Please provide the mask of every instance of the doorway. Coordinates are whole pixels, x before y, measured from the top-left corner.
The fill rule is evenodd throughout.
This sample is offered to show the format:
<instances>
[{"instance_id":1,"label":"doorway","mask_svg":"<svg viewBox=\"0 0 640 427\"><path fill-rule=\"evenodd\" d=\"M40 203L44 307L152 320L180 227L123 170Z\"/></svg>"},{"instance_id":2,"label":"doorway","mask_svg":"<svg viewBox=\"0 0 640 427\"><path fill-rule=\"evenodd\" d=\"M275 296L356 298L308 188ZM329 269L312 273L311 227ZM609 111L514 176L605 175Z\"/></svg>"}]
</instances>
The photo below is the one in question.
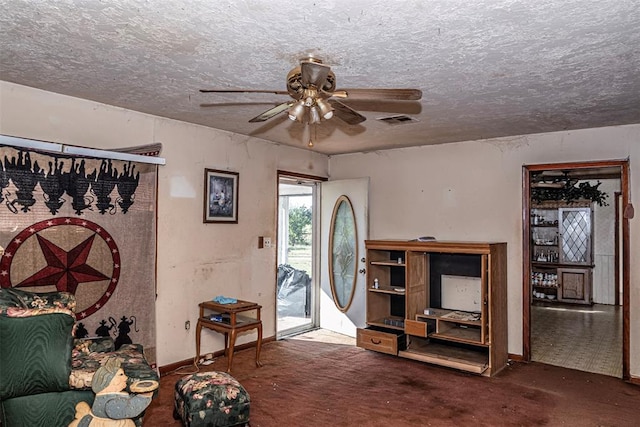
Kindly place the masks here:
<instances>
[{"instance_id":1,"label":"doorway","mask_svg":"<svg viewBox=\"0 0 640 427\"><path fill-rule=\"evenodd\" d=\"M599 162L532 165L523 168L523 359L530 360L629 379L629 258L629 218L624 217L622 207L629 204L629 178L628 161L605 161ZM540 194L553 194L551 190L567 183L595 183L600 181L608 182L606 204L612 205L608 209L594 210L596 203L565 209L566 203L541 203ZM595 234L596 228L611 230L619 239L612 239L609 250L603 249L604 234ZM580 219L588 230L577 237L568 230L575 227ZM594 246L592 238L596 240L596 251L592 250ZM607 212L613 212L606 221Z\"/></svg>"},{"instance_id":2,"label":"doorway","mask_svg":"<svg viewBox=\"0 0 640 427\"><path fill-rule=\"evenodd\" d=\"M278 217L276 302L277 306L276 333L278 339L283 337L297 334L317 328L319 323L318 274L317 256L318 238L318 193L319 183L324 179L278 171Z\"/></svg>"}]
</instances>

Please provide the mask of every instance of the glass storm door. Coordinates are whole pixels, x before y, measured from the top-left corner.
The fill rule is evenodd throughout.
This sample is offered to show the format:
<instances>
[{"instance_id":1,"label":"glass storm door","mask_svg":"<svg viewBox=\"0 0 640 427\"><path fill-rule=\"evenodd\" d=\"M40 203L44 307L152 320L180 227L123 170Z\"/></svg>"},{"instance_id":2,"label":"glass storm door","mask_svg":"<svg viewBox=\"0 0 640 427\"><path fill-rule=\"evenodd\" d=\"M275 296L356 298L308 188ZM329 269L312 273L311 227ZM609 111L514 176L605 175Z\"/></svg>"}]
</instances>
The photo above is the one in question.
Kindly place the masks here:
<instances>
[{"instance_id":1,"label":"glass storm door","mask_svg":"<svg viewBox=\"0 0 640 427\"><path fill-rule=\"evenodd\" d=\"M278 236L277 308L277 337L291 335L315 328L318 323L316 270L317 270L316 204L318 182L280 176L279 181L278 226Z\"/></svg>"}]
</instances>

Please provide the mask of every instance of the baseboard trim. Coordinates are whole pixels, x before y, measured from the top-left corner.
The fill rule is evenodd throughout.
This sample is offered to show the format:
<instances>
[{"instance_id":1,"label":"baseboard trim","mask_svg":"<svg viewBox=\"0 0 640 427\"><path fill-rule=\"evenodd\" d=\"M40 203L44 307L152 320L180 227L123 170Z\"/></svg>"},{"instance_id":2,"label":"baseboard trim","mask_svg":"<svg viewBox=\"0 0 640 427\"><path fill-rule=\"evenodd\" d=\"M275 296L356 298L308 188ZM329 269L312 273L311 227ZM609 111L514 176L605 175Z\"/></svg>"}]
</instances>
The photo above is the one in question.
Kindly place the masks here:
<instances>
[{"instance_id":1,"label":"baseboard trim","mask_svg":"<svg viewBox=\"0 0 640 427\"><path fill-rule=\"evenodd\" d=\"M194 362L193 358L190 358L159 367L158 370L161 377L165 376L183 367L192 366ZM254 342L247 343L235 346L234 352L240 351L246 349L255 347L256 343ZM275 336L271 336L263 339L262 342L263 345L268 342L275 341ZM224 350L220 350L213 353L213 358L224 356Z\"/></svg>"},{"instance_id":2,"label":"baseboard trim","mask_svg":"<svg viewBox=\"0 0 640 427\"><path fill-rule=\"evenodd\" d=\"M508 353L508 359L515 362L526 362L522 355Z\"/></svg>"},{"instance_id":3,"label":"baseboard trim","mask_svg":"<svg viewBox=\"0 0 640 427\"><path fill-rule=\"evenodd\" d=\"M628 381L630 383L636 385L640 385L640 377L637 377L631 376Z\"/></svg>"}]
</instances>

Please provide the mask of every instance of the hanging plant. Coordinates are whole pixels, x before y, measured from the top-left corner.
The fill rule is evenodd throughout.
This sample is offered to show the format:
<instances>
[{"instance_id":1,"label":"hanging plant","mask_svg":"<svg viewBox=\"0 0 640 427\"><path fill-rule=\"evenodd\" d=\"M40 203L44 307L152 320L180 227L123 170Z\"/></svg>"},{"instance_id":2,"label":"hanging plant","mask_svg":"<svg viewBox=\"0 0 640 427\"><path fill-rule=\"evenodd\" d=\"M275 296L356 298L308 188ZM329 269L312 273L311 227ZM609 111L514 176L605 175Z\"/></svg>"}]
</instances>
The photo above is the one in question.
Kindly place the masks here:
<instances>
[{"instance_id":1,"label":"hanging plant","mask_svg":"<svg viewBox=\"0 0 640 427\"><path fill-rule=\"evenodd\" d=\"M606 200L609 195L599 189L600 181L593 185L587 181L579 183L574 179L558 179L551 183L538 183L538 187L534 184L531 189L531 198L534 202L539 203L546 201L563 201L570 204L583 200L587 200L596 203L600 206L608 206Z\"/></svg>"}]
</instances>

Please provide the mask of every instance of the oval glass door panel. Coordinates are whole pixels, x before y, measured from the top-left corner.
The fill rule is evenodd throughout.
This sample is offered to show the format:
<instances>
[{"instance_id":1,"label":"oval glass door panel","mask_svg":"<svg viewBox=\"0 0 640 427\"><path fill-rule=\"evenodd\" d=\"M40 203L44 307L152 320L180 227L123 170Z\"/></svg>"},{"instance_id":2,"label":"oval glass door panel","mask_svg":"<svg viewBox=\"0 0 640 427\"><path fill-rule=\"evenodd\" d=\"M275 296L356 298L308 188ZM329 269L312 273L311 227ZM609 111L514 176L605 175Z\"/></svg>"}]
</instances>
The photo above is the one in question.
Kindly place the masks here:
<instances>
[{"instance_id":1,"label":"oval glass door panel","mask_svg":"<svg viewBox=\"0 0 640 427\"><path fill-rule=\"evenodd\" d=\"M344 195L338 198L334 207L331 221L329 249L329 275L332 294L336 305L343 313L349 308L355 291L357 268L357 235L354 212L350 200Z\"/></svg>"}]
</instances>

